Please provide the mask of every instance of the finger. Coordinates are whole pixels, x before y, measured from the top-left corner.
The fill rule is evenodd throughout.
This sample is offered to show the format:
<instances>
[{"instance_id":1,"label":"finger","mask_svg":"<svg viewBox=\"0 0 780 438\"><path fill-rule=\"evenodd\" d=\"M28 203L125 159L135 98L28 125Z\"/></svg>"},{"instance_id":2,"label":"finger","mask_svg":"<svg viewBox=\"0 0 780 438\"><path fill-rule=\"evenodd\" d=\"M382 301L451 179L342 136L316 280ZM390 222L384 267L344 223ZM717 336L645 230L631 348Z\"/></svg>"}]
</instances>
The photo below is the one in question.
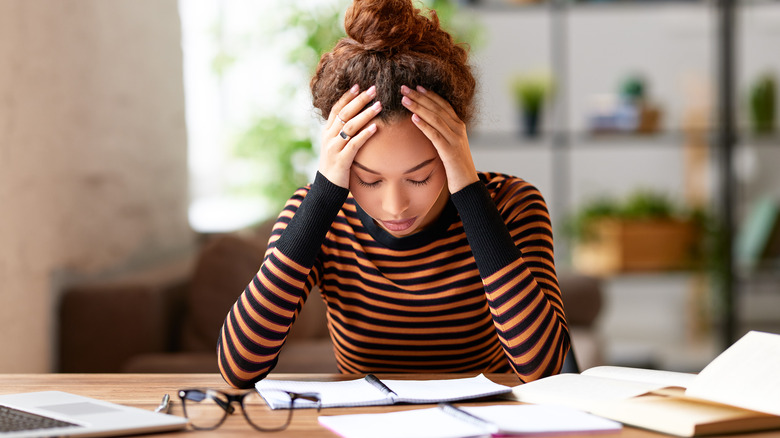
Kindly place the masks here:
<instances>
[{"instance_id":1,"label":"finger","mask_svg":"<svg viewBox=\"0 0 780 438\"><path fill-rule=\"evenodd\" d=\"M437 149L439 149L438 145L449 142L445 135L438 129L437 129L427 122L416 113L412 115L412 120L413 122L433 144Z\"/></svg>"},{"instance_id":2,"label":"finger","mask_svg":"<svg viewBox=\"0 0 780 438\"><path fill-rule=\"evenodd\" d=\"M335 119L339 112L351 101L358 96L359 92L359 85L356 84L351 87L349 91L345 93L341 97L334 105L331 109L328 118L328 127L332 126Z\"/></svg>"},{"instance_id":3,"label":"finger","mask_svg":"<svg viewBox=\"0 0 780 438\"><path fill-rule=\"evenodd\" d=\"M438 112L430 111L421 106L406 102L403 102L406 107L411 111L414 116L421 121L424 121L427 126L439 133L441 137L446 139L450 142L456 142L459 132L457 127L453 128ZM429 134L429 139L434 140ZM455 126L455 121L451 123Z\"/></svg>"},{"instance_id":4,"label":"finger","mask_svg":"<svg viewBox=\"0 0 780 438\"><path fill-rule=\"evenodd\" d=\"M366 142L377 130L377 125L373 123L359 132L346 143L341 153L346 155L343 157L351 163L359 150Z\"/></svg>"},{"instance_id":5,"label":"finger","mask_svg":"<svg viewBox=\"0 0 780 438\"><path fill-rule=\"evenodd\" d=\"M336 117L345 123L339 123L339 125L346 126L356 116L362 112L360 111L376 97L376 87L373 85L350 101L336 113ZM354 130L348 132L355 132L363 127L365 123L354 123L349 127Z\"/></svg>"},{"instance_id":6,"label":"finger","mask_svg":"<svg viewBox=\"0 0 780 438\"><path fill-rule=\"evenodd\" d=\"M415 90L405 85L401 87L401 93L410 100L412 105L418 105L428 111L446 116L442 118L448 125L452 129L456 129L461 122L457 114L454 110L450 103L436 93L432 91L427 90L421 86L417 86ZM423 112L416 108L414 112Z\"/></svg>"},{"instance_id":7,"label":"finger","mask_svg":"<svg viewBox=\"0 0 780 438\"><path fill-rule=\"evenodd\" d=\"M433 143L438 148L438 143L442 141L454 144L458 142L458 132L446 121L441 117L439 112L431 111L419 105L412 102L404 95L402 102L412 113L412 120Z\"/></svg>"},{"instance_id":8,"label":"finger","mask_svg":"<svg viewBox=\"0 0 780 438\"><path fill-rule=\"evenodd\" d=\"M377 101L375 103L347 121L342 126L339 132L339 135L342 139L349 140L341 134L345 134L348 136L353 136L363 130L365 126L381 112L382 108L381 102ZM337 121L336 125L340 125Z\"/></svg>"}]
</instances>

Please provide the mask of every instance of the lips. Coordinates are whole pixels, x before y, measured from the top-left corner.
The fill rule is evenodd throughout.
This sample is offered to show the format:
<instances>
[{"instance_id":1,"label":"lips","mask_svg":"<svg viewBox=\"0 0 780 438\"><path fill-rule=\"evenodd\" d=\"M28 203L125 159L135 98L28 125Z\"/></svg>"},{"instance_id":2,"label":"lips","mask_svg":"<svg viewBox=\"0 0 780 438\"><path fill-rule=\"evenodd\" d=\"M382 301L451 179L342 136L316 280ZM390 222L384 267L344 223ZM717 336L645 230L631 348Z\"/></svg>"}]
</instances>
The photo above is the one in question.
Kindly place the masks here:
<instances>
[{"instance_id":1,"label":"lips","mask_svg":"<svg viewBox=\"0 0 780 438\"><path fill-rule=\"evenodd\" d=\"M395 221L381 221L383 226L388 230L394 232L401 232L406 230L410 228L415 222L417 218L413 216L413 218L405 220Z\"/></svg>"}]
</instances>

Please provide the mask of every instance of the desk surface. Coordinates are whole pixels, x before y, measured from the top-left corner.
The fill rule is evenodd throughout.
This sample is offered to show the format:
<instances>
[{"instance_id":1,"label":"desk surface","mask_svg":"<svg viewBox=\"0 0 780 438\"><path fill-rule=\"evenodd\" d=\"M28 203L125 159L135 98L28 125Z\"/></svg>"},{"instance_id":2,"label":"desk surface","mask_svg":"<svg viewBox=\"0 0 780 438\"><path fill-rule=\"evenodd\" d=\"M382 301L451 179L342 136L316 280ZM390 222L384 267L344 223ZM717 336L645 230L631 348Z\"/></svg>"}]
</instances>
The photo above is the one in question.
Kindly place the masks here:
<instances>
[{"instance_id":1,"label":"desk surface","mask_svg":"<svg viewBox=\"0 0 780 438\"><path fill-rule=\"evenodd\" d=\"M174 402L171 414L182 415L181 405L177 395L177 389L200 387L224 389L229 388L218 374L0 374L0 394L52 390L64 391L131 406L152 410L159 404L163 394L169 394ZM242 415L231 415L221 427L214 431L187 431L177 433L195 437L222 436L242 436L297 437L316 438L321 437L334 438L338 436L318 424L316 410L296 410L292 425L284 432L264 433L256 431L248 425ZM350 408L333 408L321 410L320 414L335 414L385 412L426 407L431 405L397 405L393 406ZM306 380L339 380L360 377L345 375L275 374L270 378ZM602 435L612 438L659 438L668 436L625 426L619 434L611 433ZM519 382L516 376L508 374L488 374L489 378L497 383L515 387ZM467 377L463 375L398 375L386 376L395 379L429 379ZM750 434L749 438L780 438L780 431ZM597 434L588 434L587 438L596 438ZM457 403L462 406L479 403ZM586 435L573 435L581 438ZM562 434L555 437L563 438Z\"/></svg>"}]
</instances>

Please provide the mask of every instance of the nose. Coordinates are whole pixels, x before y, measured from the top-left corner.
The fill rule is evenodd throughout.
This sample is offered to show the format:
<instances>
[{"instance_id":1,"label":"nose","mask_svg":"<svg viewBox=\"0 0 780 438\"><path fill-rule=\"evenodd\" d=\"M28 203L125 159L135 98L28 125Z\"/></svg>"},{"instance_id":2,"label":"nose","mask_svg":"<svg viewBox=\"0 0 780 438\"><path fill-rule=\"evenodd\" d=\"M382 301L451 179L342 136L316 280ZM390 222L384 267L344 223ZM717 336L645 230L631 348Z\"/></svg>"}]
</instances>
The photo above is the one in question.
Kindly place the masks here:
<instances>
[{"instance_id":1,"label":"nose","mask_svg":"<svg viewBox=\"0 0 780 438\"><path fill-rule=\"evenodd\" d=\"M387 213L393 218L401 219L404 212L408 209L410 202L409 197L403 188L396 184L389 184L388 187L383 195L382 206L386 213Z\"/></svg>"}]
</instances>

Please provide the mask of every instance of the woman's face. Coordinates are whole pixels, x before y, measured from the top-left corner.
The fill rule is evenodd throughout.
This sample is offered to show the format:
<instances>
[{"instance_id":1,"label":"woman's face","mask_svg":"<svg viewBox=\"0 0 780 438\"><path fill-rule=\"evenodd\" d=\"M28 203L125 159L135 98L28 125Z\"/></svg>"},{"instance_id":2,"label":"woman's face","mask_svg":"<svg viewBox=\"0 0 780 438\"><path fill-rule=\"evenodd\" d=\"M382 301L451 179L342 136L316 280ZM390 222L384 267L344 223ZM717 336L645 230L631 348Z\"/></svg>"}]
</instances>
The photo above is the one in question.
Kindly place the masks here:
<instances>
[{"instance_id":1,"label":"woman's face","mask_svg":"<svg viewBox=\"0 0 780 438\"><path fill-rule=\"evenodd\" d=\"M349 188L356 201L377 224L396 237L406 236L421 230L433 222L443 210L449 197L446 176L443 165L435 148L425 135L406 117L399 121L390 123L377 122L378 131L358 150L351 169Z\"/></svg>"}]
</instances>

